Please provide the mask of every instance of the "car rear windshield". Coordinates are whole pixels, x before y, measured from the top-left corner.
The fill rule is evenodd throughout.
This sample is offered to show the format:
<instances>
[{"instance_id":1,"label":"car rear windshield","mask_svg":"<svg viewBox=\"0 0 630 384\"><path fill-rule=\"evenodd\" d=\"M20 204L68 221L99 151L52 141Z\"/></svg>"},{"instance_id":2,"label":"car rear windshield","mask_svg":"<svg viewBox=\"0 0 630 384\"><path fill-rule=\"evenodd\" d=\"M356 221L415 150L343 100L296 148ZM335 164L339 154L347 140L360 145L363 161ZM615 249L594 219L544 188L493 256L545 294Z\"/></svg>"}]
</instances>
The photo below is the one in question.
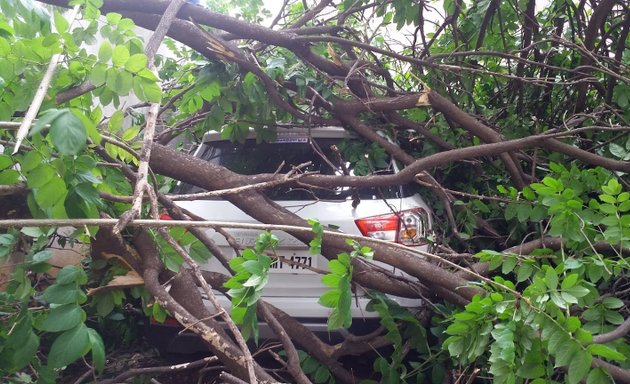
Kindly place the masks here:
<instances>
[{"instance_id":1,"label":"car rear windshield","mask_svg":"<svg viewBox=\"0 0 630 384\"><path fill-rule=\"evenodd\" d=\"M365 144L356 140L330 139L316 139L314 143L305 137L272 143L256 143L256 139L247 140L243 143L234 143L227 141L217 141L204 143L196 155L202 159L227 168L242 175L251 175L263 173L285 174L295 167L300 166L301 172L315 172L325 175L341 175L345 172L350 175L387 174L394 172L394 164L386 153L375 145ZM404 197L413 194L409 186L398 186L360 189L345 187L329 189L280 186L264 190L268 197L274 200L344 200L358 197L360 199L388 199ZM203 192L201 188L188 184L179 184L174 193L185 194Z\"/></svg>"}]
</instances>

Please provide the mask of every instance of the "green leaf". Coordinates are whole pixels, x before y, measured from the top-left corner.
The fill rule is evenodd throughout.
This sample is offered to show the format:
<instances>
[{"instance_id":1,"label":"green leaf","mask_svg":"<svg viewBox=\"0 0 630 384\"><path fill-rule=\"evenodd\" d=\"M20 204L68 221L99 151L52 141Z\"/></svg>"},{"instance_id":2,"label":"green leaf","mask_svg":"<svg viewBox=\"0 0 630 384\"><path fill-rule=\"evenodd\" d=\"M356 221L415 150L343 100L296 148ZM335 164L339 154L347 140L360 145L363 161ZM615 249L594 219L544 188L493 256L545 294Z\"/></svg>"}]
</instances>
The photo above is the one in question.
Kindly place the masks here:
<instances>
[{"instance_id":1,"label":"green leaf","mask_svg":"<svg viewBox=\"0 0 630 384\"><path fill-rule=\"evenodd\" d=\"M562 329L554 327L554 331L551 335L548 340L548 349L550 353L554 355L558 354L564 343L568 342L568 337L566 333Z\"/></svg>"},{"instance_id":2,"label":"green leaf","mask_svg":"<svg viewBox=\"0 0 630 384\"><path fill-rule=\"evenodd\" d=\"M24 227L19 231L29 237L36 238L43 236L47 236L47 233L40 228L38 227Z\"/></svg>"},{"instance_id":3,"label":"green leaf","mask_svg":"<svg viewBox=\"0 0 630 384\"><path fill-rule=\"evenodd\" d=\"M517 276L517 282L521 282L527 280L531 275L534 269L532 264L525 262L524 261L518 269Z\"/></svg>"},{"instance_id":4,"label":"green leaf","mask_svg":"<svg viewBox=\"0 0 630 384\"><path fill-rule=\"evenodd\" d=\"M119 67L123 67L129 59L130 57L129 50L123 45L118 45L113 49L112 56L112 61L114 65Z\"/></svg>"},{"instance_id":5,"label":"green leaf","mask_svg":"<svg viewBox=\"0 0 630 384\"><path fill-rule=\"evenodd\" d=\"M557 288L558 284L558 277L554 269L550 267L547 267L545 273L545 283L550 290L554 290Z\"/></svg>"},{"instance_id":6,"label":"green leaf","mask_svg":"<svg viewBox=\"0 0 630 384\"><path fill-rule=\"evenodd\" d=\"M567 381L569 384L578 383L586 376L589 371L591 367L592 359L592 355L588 351L580 350L573 357L569 366L568 371L568 379Z\"/></svg>"},{"instance_id":7,"label":"green leaf","mask_svg":"<svg viewBox=\"0 0 630 384\"><path fill-rule=\"evenodd\" d=\"M69 265L64 267L58 272L56 283L64 285L74 283L83 284L87 284L87 276L84 270L77 266L73 265Z\"/></svg>"},{"instance_id":8,"label":"green leaf","mask_svg":"<svg viewBox=\"0 0 630 384\"><path fill-rule=\"evenodd\" d=\"M502 266L502 272L503 274L507 274L511 272L516 266L518 262L518 259L514 256L505 256Z\"/></svg>"},{"instance_id":9,"label":"green leaf","mask_svg":"<svg viewBox=\"0 0 630 384\"><path fill-rule=\"evenodd\" d=\"M341 293L340 291L335 289L336 290L330 290L321 295L318 301L319 304L325 307L332 308L336 308L339 303L339 301Z\"/></svg>"},{"instance_id":10,"label":"green leaf","mask_svg":"<svg viewBox=\"0 0 630 384\"><path fill-rule=\"evenodd\" d=\"M112 114L112 115L109 120L108 124L108 128L109 132L114 133L118 132L123 127L124 115L122 111L118 110Z\"/></svg>"},{"instance_id":11,"label":"green leaf","mask_svg":"<svg viewBox=\"0 0 630 384\"><path fill-rule=\"evenodd\" d=\"M598 196L600 200L606 203L615 204L617 203L617 199L613 196L606 194L602 194Z\"/></svg>"},{"instance_id":12,"label":"green leaf","mask_svg":"<svg viewBox=\"0 0 630 384\"><path fill-rule=\"evenodd\" d=\"M11 363L9 370L10 371L16 372L21 369L28 365L35 357L39 348L40 340L38 336L32 332L29 332L25 338L21 339L20 347L13 351L13 352L9 358ZM0 360L2 360L2 356L0 354Z\"/></svg>"},{"instance_id":13,"label":"green leaf","mask_svg":"<svg viewBox=\"0 0 630 384\"><path fill-rule=\"evenodd\" d=\"M574 286L563 291L577 298L580 298L585 296L589 294L591 290L583 286L581 286L577 285L579 286Z\"/></svg>"},{"instance_id":14,"label":"green leaf","mask_svg":"<svg viewBox=\"0 0 630 384\"><path fill-rule=\"evenodd\" d=\"M591 344L587 346L588 350L594 355L600 356L606 359L621 362L627 359L625 355L606 345L602 344Z\"/></svg>"},{"instance_id":15,"label":"green leaf","mask_svg":"<svg viewBox=\"0 0 630 384\"><path fill-rule=\"evenodd\" d=\"M165 321L168 314L157 302L155 302L152 307L152 316L157 322L162 323Z\"/></svg>"},{"instance_id":16,"label":"green leaf","mask_svg":"<svg viewBox=\"0 0 630 384\"><path fill-rule=\"evenodd\" d=\"M329 330L333 330L341 328L347 328L348 325L347 316L342 313L338 308L334 308L329 317L327 322L327 326ZM350 320L351 322L351 317Z\"/></svg>"},{"instance_id":17,"label":"green leaf","mask_svg":"<svg viewBox=\"0 0 630 384\"><path fill-rule=\"evenodd\" d=\"M582 328L578 328L575 332L574 337L580 342L584 344L588 344L592 342L593 336L589 331L585 330Z\"/></svg>"},{"instance_id":18,"label":"green leaf","mask_svg":"<svg viewBox=\"0 0 630 384\"><path fill-rule=\"evenodd\" d=\"M94 329L88 328L88 334L89 342L92 353L92 360L93 364L96 369L98 374L102 373L105 367L106 360L105 347L102 339L100 335Z\"/></svg>"},{"instance_id":19,"label":"green leaf","mask_svg":"<svg viewBox=\"0 0 630 384\"><path fill-rule=\"evenodd\" d=\"M200 96L205 100L209 102L213 101L215 98L221 95L221 87L219 83L215 81L214 81L209 84L204 85L199 93Z\"/></svg>"},{"instance_id":20,"label":"green leaf","mask_svg":"<svg viewBox=\"0 0 630 384\"><path fill-rule=\"evenodd\" d=\"M463 353L464 349L464 343L461 337L460 336L456 336L454 337L450 337L448 338L446 343L449 353L451 356L456 357L460 356Z\"/></svg>"},{"instance_id":21,"label":"green leaf","mask_svg":"<svg viewBox=\"0 0 630 384\"><path fill-rule=\"evenodd\" d=\"M566 322L565 327L568 332L574 332L581 327L581 323L578 317L572 316L571 316L566 319Z\"/></svg>"},{"instance_id":22,"label":"green leaf","mask_svg":"<svg viewBox=\"0 0 630 384\"><path fill-rule=\"evenodd\" d=\"M51 178L45 185L38 189L34 190L34 195L36 203L42 208L50 208L54 206L63 201L67 193L67 189L63 179L59 178Z\"/></svg>"},{"instance_id":23,"label":"green leaf","mask_svg":"<svg viewBox=\"0 0 630 384\"><path fill-rule=\"evenodd\" d=\"M602 191L606 194L614 196L618 195L622 191L622 187L620 183L615 179L613 178L608 181L607 185L602 186Z\"/></svg>"},{"instance_id":24,"label":"green leaf","mask_svg":"<svg viewBox=\"0 0 630 384\"><path fill-rule=\"evenodd\" d=\"M607 373L606 371L601 368L595 368L588 375L586 383L589 384L611 384L614 382L613 381Z\"/></svg>"},{"instance_id":25,"label":"green leaf","mask_svg":"<svg viewBox=\"0 0 630 384\"><path fill-rule=\"evenodd\" d=\"M8 337L3 337L3 342L0 346L0 369L4 369L11 373L19 371L26 366L35 358L39 345L39 337L33 332L32 323L32 318L28 310L23 309L16 321L12 324L12 328Z\"/></svg>"},{"instance_id":26,"label":"green leaf","mask_svg":"<svg viewBox=\"0 0 630 384\"><path fill-rule=\"evenodd\" d=\"M89 74L88 78L92 84L96 87L100 87L102 85L106 82L106 76L108 68L103 64L97 62Z\"/></svg>"},{"instance_id":27,"label":"green leaf","mask_svg":"<svg viewBox=\"0 0 630 384\"><path fill-rule=\"evenodd\" d=\"M55 339L51 347L48 357L48 365L54 368L60 368L68 365L86 354L90 349L90 341L88 333L88 328L82 323L63 333Z\"/></svg>"},{"instance_id":28,"label":"green leaf","mask_svg":"<svg viewBox=\"0 0 630 384\"><path fill-rule=\"evenodd\" d=\"M42 330L50 332L58 332L67 330L73 328L84 321L86 317L85 313L76 303L70 303L53 308L44 322L42 326Z\"/></svg>"},{"instance_id":29,"label":"green leaf","mask_svg":"<svg viewBox=\"0 0 630 384\"><path fill-rule=\"evenodd\" d=\"M134 21L128 18L123 18L118 24L118 28L121 30L125 31L126 30L132 30L135 26Z\"/></svg>"},{"instance_id":30,"label":"green leaf","mask_svg":"<svg viewBox=\"0 0 630 384\"><path fill-rule=\"evenodd\" d=\"M561 284L561 288L562 290L566 290L574 286L577 282L579 275L574 273L573 274L569 274L562 282Z\"/></svg>"},{"instance_id":31,"label":"green leaf","mask_svg":"<svg viewBox=\"0 0 630 384\"><path fill-rule=\"evenodd\" d=\"M69 24L67 20L56 10L54 10L54 17L55 25L57 32L61 34L66 32L68 30Z\"/></svg>"},{"instance_id":32,"label":"green leaf","mask_svg":"<svg viewBox=\"0 0 630 384\"><path fill-rule=\"evenodd\" d=\"M118 24L121 19L122 19L122 15L118 13L114 12L110 12L106 14L106 19L108 23L109 24L114 25Z\"/></svg>"},{"instance_id":33,"label":"green leaf","mask_svg":"<svg viewBox=\"0 0 630 384\"><path fill-rule=\"evenodd\" d=\"M328 267L331 272L338 275L343 275L347 273L347 271L346 266L342 264L339 260L333 260L335 259L328 261Z\"/></svg>"},{"instance_id":34,"label":"green leaf","mask_svg":"<svg viewBox=\"0 0 630 384\"><path fill-rule=\"evenodd\" d=\"M547 176L543 178L543 184L549 187L558 192L562 191L564 188L562 181L549 176Z\"/></svg>"},{"instance_id":35,"label":"green leaf","mask_svg":"<svg viewBox=\"0 0 630 384\"><path fill-rule=\"evenodd\" d=\"M129 73L125 71L120 71L113 69L109 69L107 75L106 84L107 88L113 91L117 94L122 96L126 96L130 91L133 85L133 76Z\"/></svg>"},{"instance_id":36,"label":"green leaf","mask_svg":"<svg viewBox=\"0 0 630 384\"><path fill-rule=\"evenodd\" d=\"M20 178L20 173L17 171L12 169L8 169L0 172L0 185L7 185L16 184L19 182Z\"/></svg>"},{"instance_id":37,"label":"green leaf","mask_svg":"<svg viewBox=\"0 0 630 384\"><path fill-rule=\"evenodd\" d=\"M210 130L219 130L224 123L225 119L225 114L223 110L220 105L217 103L212 106L212 107L205 120L207 128ZM312 242L316 242L315 238Z\"/></svg>"},{"instance_id":38,"label":"green leaf","mask_svg":"<svg viewBox=\"0 0 630 384\"><path fill-rule=\"evenodd\" d=\"M130 72L135 74L142 70L142 69L146 68L148 62L146 54L140 53L130 56L125 65L125 69Z\"/></svg>"},{"instance_id":39,"label":"green leaf","mask_svg":"<svg viewBox=\"0 0 630 384\"><path fill-rule=\"evenodd\" d=\"M36 263L42 263L48 261L51 257L52 259L53 254L51 251L45 250L46 251L41 251L36 253L33 257L33 262Z\"/></svg>"},{"instance_id":40,"label":"green leaf","mask_svg":"<svg viewBox=\"0 0 630 384\"><path fill-rule=\"evenodd\" d=\"M579 259L571 258L569 258L565 260L564 264L565 270L577 269L582 267L583 266L583 262Z\"/></svg>"},{"instance_id":41,"label":"green leaf","mask_svg":"<svg viewBox=\"0 0 630 384\"><path fill-rule=\"evenodd\" d=\"M331 375L326 366L322 365L320 365L318 369L316 371L314 375L314 383L319 384L324 383L328 381Z\"/></svg>"},{"instance_id":42,"label":"green leaf","mask_svg":"<svg viewBox=\"0 0 630 384\"><path fill-rule=\"evenodd\" d=\"M146 80L136 76L133 80L133 87L135 95L141 100L143 101L156 103L160 102L162 95L162 91L159 85L152 81Z\"/></svg>"},{"instance_id":43,"label":"green leaf","mask_svg":"<svg viewBox=\"0 0 630 384\"><path fill-rule=\"evenodd\" d=\"M330 287L334 287L332 288L338 287L340 279L340 276L336 274L327 274L322 277L322 283L327 286Z\"/></svg>"},{"instance_id":44,"label":"green leaf","mask_svg":"<svg viewBox=\"0 0 630 384\"><path fill-rule=\"evenodd\" d=\"M40 188L47 184L50 180L57 176L54 168L47 164L41 164L40 166L27 173L27 186L30 188Z\"/></svg>"},{"instance_id":45,"label":"green leaf","mask_svg":"<svg viewBox=\"0 0 630 384\"><path fill-rule=\"evenodd\" d=\"M265 282L266 282L266 276L264 276L261 271L261 274L253 274L244 282L241 284L245 287L256 287L260 285Z\"/></svg>"},{"instance_id":46,"label":"green leaf","mask_svg":"<svg viewBox=\"0 0 630 384\"><path fill-rule=\"evenodd\" d=\"M73 161L78 172L79 171L90 171L96 167L97 163L97 162L94 158L87 155L83 155L78 157Z\"/></svg>"},{"instance_id":47,"label":"green leaf","mask_svg":"<svg viewBox=\"0 0 630 384\"><path fill-rule=\"evenodd\" d=\"M567 342L562 343L564 344L562 348L559 348L556 358L555 366L558 367L568 366L574 359L575 355L581 351L581 347L574 343L569 341L568 337L566 337ZM560 330L557 332L564 332L564 330Z\"/></svg>"},{"instance_id":48,"label":"green leaf","mask_svg":"<svg viewBox=\"0 0 630 384\"><path fill-rule=\"evenodd\" d=\"M53 144L62 155L75 155L81 151L86 145L87 136L85 127L79 118L76 117L73 113L68 110L64 110L64 112L60 115L51 123L50 136Z\"/></svg>"},{"instance_id":49,"label":"green leaf","mask_svg":"<svg viewBox=\"0 0 630 384\"><path fill-rule=\"evenodd\" d=\"M618 309L623 307L624 306L624 302L618 298L614 297L605 297L607 298L603 299L602 304L608 309Z\"/></svg>"},{"instance_id":50,"label":"green leaf","mask_svg":"<svg viewBox=\"0 0 630 384\"><path fill-rule=\"evenodd\" d=\"M0 37L0 57L4 57L8 56L11 51L11 47L7 41L3 38Z\"/></svg>"},{"instance_id":51,"label":"green leaf","mask_svg":"<svg viewBox=\"0 0 630 384\"><path fill-rule=\"evenodd\" d=\"M112 57L113 51L110 43L106 40L100 45L100 46L98 54L99 62L104 63L108 62Z\"/></svg>"},{"instance_id":52,"label":"green leaf","mask_svg":"<svg viewBox=\"0 0 630 384\"><path fill-rule=\"evenodd\" d=\"M531 205L526 203L522 203L517 206L517 218L519 222L526 222L529 217L532 210L532 206Z\"/></svg>"},{"instance_id":53,"label":"green leaf","mask_svg":"<svg viewBox=\"0 0 630 384\"><path fill-rule=\"evenodd\" d=\"M83 303L87 298L82 290L77 287L73 285L66 285L54 284L48 287L44 292L42 296L43 300L49 303L61 304L78 303Z\"/></svg>"},{"instance_id":54,"label":"green leaf","mask_svg":"<svg viewBox=\"0 0 630 384\"><path fill-rule=\"evenodd\" d=\"M34 169L42 164L43 159L41 154L37 151L34 150L29 152L25 155L20 163L22 172L28 172Z\"/></svg>"},{"instance_id":55,"label":"green leaf","mask_svg":"<svg viewBox=\"0 0 630 384\"><path fill-rule=\"evenodd\" d=\"M317 370L320 365L317 360L307 355L306 359L304 360L302 364L302 368L305 374L309 375L313 374Z\"/></svg>"},{"instance_id":56,"label":"green leaf","mask_svg":"<svg viewBox=\"0 0 630 384\"><path fill-rule=\"evenodd\" d=\"M152 71L147 68L145 68L138 72L138 76L142 79L154 83L159 81L159 79Z\"/></svg>"},{"instance_id":57,"label":"green leaf","mask_svg":"<svg viewBox=\"0 0 630 384\"><path fill-rule=\"evenodd\" d=\"M46 126L50 124L58 117L64 113L64 109L50 109L44 112L43 112L31 128L29 132L29 136L33 136L43 130Z\"/></svg>"},{"instance_id":58,"label":"green leaf","mask_svg":"<svg viewBox=\"0 0 630 384\"><path fill-rule=\"evenodd\" d=\"M104 317L111 313L115 306L114 298L110 293L107 293L98 295L95 299L96 303L96 309L99 316Z\"/></svg>"}]
</instances>

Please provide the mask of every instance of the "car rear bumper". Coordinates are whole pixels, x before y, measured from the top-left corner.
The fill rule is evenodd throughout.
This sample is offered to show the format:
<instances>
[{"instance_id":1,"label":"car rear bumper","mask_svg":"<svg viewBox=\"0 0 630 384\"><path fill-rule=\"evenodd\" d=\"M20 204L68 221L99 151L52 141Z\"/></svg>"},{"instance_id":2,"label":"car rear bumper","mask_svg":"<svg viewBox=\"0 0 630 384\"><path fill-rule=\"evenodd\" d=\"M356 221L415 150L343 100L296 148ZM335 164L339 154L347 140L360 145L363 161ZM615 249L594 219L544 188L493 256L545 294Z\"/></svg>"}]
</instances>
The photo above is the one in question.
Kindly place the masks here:
<instances>
[{"instance_id":1,"label":"car rear bumper","mask_svg":"<svg viewBox=\"0 0 630 384\"><path fill-rule=\"evenodd\" d=\"M327 319L330 315L333 309L324 307L319 302L319 297L298 297L292 296L288 297L278 296L263 296L263 299L268 303L282 310L292 317L306 319ZM370 299L364 296L354 295L350 309L353 319L373 319L379 317L377 313L366 309ZM411 299L392 296L387 296L396 302L401 306L408 308L420 307L423 302L421 299ZM223 295L217 295L220 305L228 311L231 306L230 301ZM212 308L211 304L207 303L208 306Z\"/></svg>"},{"instance_id":2,"label":"car rear bumper","mask_svg":"<svg viewBox=\"0 0 630 384\"><path fill-rule=\"evenodd\" d=\"M199 336L190 331L183 331L183 327L176 323L174 319L169 319L166 323L158 323L153 321L145 328L144 335L150 344L158 349L160 353L164 355L171 354L191 354L207 352L208 347ZM296 318L294 319L307 328L323 341L331 344L340 343L343 339L342 331L336 330L328 330L326 322L328 318ZM378 318L366 318L362 319L353 319L352 325L348 331L355 335L364 335L374 331L378 328L380 324ZM266 322L259 322L260 340L275 340L278 338ZM227 327L222 323L225 329Z\"/></svg>"},{"instance_id":3,"label":"car rear bumper","mask_svg":"<svg viewBox=\"0 0 630 384\"><path fill-rule=\"evenodd\" d=\"M338 330L329 330L326 323L332 309L322 307L318 302L318 297L264 297L265 301L283 310L325 342L336 343L343 340L342 333ZM190 331L182 332L183 328L174 319L170 319L163 324L152 321L145 331L145 336L152 345L159 349L161 353L188 354L207 351L207 347L197 335ZM348 331L353 334L358 335L368 334L379 327L379 318L377 312L370 312L365 309L369 299L365 297L356 296L353 301L351 309L353 320L352 325ZM277 339L272 329L264 322L259 322L260 340ZM421 306L421 300L390 297L401 305L409 308ZM225 309L229 310L230 304L226 297L219 294L217 298Z\"/></svg>"}]
</instances>

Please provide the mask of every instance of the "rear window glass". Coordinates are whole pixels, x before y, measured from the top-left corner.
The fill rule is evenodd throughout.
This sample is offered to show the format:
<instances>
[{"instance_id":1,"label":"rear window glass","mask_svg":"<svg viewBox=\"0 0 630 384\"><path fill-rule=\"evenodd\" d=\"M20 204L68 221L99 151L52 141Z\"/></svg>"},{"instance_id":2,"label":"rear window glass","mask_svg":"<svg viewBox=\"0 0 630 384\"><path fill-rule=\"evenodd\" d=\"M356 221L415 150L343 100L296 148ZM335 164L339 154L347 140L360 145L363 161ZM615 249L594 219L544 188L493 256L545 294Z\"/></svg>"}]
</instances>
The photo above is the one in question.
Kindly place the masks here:
<instances>
[{"instance_id":1,"label":"rear window glass","mask_svg":"<svg viewBox=\"0 0 630 384\"><path fill-rule=\"evenodd\" d=\"M343 166L350 175L385 174L394 172L394 165L387 153L377 146L354 140L332 139L317 139L312 143L305 137L272 143L258 143L254 140L247 140L243 143L234 143L227 141L208 142L202 145L197 156L205 160L227 168L239 174L248 175L263 173L273 173L284 174L297 166L302 166L302 172L315 172L325 175L344 175ZM406 186L400 186L358 189L345 187L333 189L290 187L282 186L268 189L263 192L272 200L342 200L351 199L355 193L360 199L390 199L411 195L411 190ZM187 184L179 184L174 193L185 194L203 192L203 189Z\"/></svg>"}]
</instances>

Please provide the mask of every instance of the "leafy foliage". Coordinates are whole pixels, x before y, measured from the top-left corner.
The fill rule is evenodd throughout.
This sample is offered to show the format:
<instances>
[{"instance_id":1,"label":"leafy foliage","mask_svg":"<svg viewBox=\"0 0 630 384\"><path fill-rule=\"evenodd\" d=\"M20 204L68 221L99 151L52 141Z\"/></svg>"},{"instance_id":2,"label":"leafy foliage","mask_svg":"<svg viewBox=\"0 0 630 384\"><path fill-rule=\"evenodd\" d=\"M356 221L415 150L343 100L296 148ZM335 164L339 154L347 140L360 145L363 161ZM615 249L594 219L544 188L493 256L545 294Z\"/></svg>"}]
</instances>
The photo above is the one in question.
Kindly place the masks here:
<instances>
[{"instance_id":1,"label":"leafy foliage","mask_svg":"<svg viewBox=\"0 0 630 384\"><path fill-rule=\"evenodd\" d=\"M352 253L342 253L337 256L337 259L329 260L327 265L330 272L322 277L322 282L324 285L332 288L321 295L318 302L324 307L333 308L327 322L329 329L348 328L352 322L352 315L350 310L352 299L352 271L353 273L352 259L361 256L371 260L373 253L369 247L362 247L359 243L350 239L346 242L353 247Z\"/></svg>"},{"instance_id":2,"label":"leafy foliage","mask_svg":"<svg viewBox=\"0 0 630 384\"><path fill-rule=\"evenodd\" d=\"M230 267L234 270L235 274L224 284L224 288L229 288L228 293L232 299L232 304L231 315L236 324L242 325L242 331L243 335L246 339L253 336L257 343L259 335L258 324L256 313L256 303L263 293L263 290L268 280L268 273L273 259L263 253L268 249L273 252L278 242L278 238L270 232L263 232L257 237L255 245L253 249L246 249L240 257L236 257L230 260Z\"/></svg>"},{"instance_id":3,"label":"leafy foliage","mask_svg":"<svg viewBox=\"0 0 630 384\"><path fill-rule=\"evenodd\" d=\"M574 167L569 170L557 164L552 164L553 173L523 191L524 202L511 203L517 213L508 217L526 223L536 214L531 207L543 207L542 217L549 219L549 233L566 240L559 251L540 250L528 258L486 251L479 254L480 259L489 263L491 269L500 268L504 278L497 276L488 288L497 291L484 298L476 297L463 312L453 314L451 323L445 331L449 336L443 344L450 354L463 364L468 364L481 358L487 359L489 366L488 370L498 382L522 382L527 379L549 380L554 367L565 367L567 373L564 379L570 383L576 383L588 376L588 382L610 382L610 378L599 370L590 368L593 356L624 363L630 347L623 339L607 344L591 344L594 335L607 332L624 321L614 309L623 305L614 297L599 301L596 287L616 279L625 269L625 259L605 256L593 246L598 240L614 246L627 241L626 225L620 223L628 210L620 184L613 176L600 169L580 171ZM546 361L540 357L550 355L554 361Z\"/></svg>"},{"instance_id":4,"label":"leafy foliage","mask_svg":"<svg viewBox=\"0 0 630 384\"><path fill-rule=\"evenodd\" d=\"M627 370L630 347L626 336L598 342L628 320L628 249L630 245L630 197L627 167L619 167L630 160L630 101L627 9L617 4L600 14L607 2L591 1L589 7L560 0L545 3L447 0L437 6L444 17L433 27L432 3L403 0L384 1L348 0L331 2L325 11L307 20L315 1L288 1L271 29L254 29L232 21L195 27L164 42L169 51L149 63L135 21L119 12L102 13L103 0L73 0L68 4L81 6L80 23L65 18L63 9L28 0L0 0L0 123L20 123L54 54L62 56L37 118L22 147L13 154L14 130L0 130L0 187L16 192L15 200L0 200L1 220L23 217L58 219L118 217L128 209L145 125L145 103L161 103L158 142L190 149L209 131L218 131L225 140L243 141L253 128L259 142L275 139L278 127L342 124L358 136L370 136L369 144L347 141L340 149L356 177L392 166L397 169L436 154L446 157L481 144L548 134L533 148L525 147L497 156L470 156L422 168L431 178L418 178L423 196L433 210L439 256L489 267L487 277L470 284L481 291L466 306L457 308L437 301L414 312L400 306L390 297L374 291L369 308L377 312L393 353L376 352L373 369L384 382L440 382L448 373L457 381L469 381L468 372L480 372L498 383L611 382L610 371L595 367L598 358ZM62 237L60 230L34 227L12 228L0 233L0 262L14 268L0 287L0 380L54 382L68 365L87 355L99 374L105 366L106 323L132 321L121 307L133 303L158 322L169 314L141 288L112 289L97 295L86 296L85 289L100 287L129 272L129 265L118 259L85 258L81 264L63 267L53 278L51 270L52 247L92 242L100 227L78 226ZM245 337L259 338L256 304L269 280L269 268L277 257L278 238L264 231L253 246L229 262L234 274L227 282L234 320L241 325ZM373 249L349 240L349 251L329 260L322 282L329 288L318 300L330 313L328 329L349 328L353 321L350 309L355 292L353 259L373 257ZM270 14L259 0L208 0L208 9L252 23L268 25ZM168 232L200 264L212 256L202 243L184 228L172 228ZM299 351L301 368L317 383L332 382L334 372L306 352ZM178 273L183 257L157 235L152 238L166 271ZM208 48L209 34L197 42L183 38L208 26L212 34L237 42L224 45L232 56ZM466 118L424 107L428 89L447 98ZM326 253L322 223L312 218L313 238L309 245L312 255ZM155 173L150 180L156 191L168 193L176 181ZM411 95L414 103L398 108L395 104ZM123 338L131 339L125 327L115 327ZM511 158L522 184L505 160ZM80 84L90 90L73 94ZM132 238L130 230L121 233L127 241Z\"/></svg>"}]
</instances>

